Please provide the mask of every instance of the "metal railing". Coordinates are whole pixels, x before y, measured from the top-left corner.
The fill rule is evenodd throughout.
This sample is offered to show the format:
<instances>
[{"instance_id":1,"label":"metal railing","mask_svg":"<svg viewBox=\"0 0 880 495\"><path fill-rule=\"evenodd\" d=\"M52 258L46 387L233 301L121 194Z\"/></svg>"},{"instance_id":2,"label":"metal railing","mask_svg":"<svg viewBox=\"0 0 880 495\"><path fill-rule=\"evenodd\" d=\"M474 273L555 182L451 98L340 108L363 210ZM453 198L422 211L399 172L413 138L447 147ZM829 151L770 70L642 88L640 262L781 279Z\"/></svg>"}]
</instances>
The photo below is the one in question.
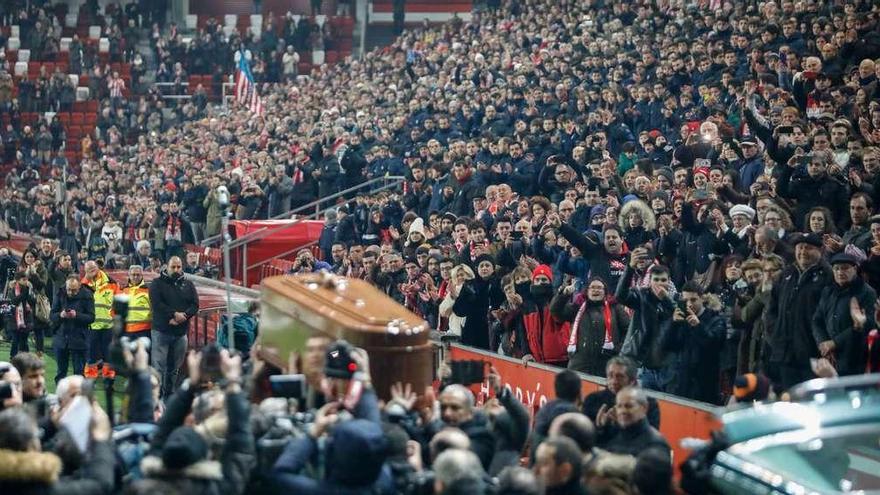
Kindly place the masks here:
<instances>
[{"instance_id":1,"label":"metal railing","mask_svg":"<svg viewBox=\"0 0 880 495\"><path fill-rule=\"evenodd\" d=\"M296 221L311 220L319 217L322 211L321 205L355 192L377 183L384 184L367 192L371 195L396 187L406 179L403 175L374 178L352 187L316 200L291 210L269 218L267 220L283 220L292 219ZM276 227L265 227L249 233L230 242L230 250L254 240L258 240L289 227L291 223ZM213 246L222 240L222 233L205 239L199 244L208 247ZM302 217L292 218L301 212L310 210L314 208L314 212Z\"/></svg>"}]
</instances>

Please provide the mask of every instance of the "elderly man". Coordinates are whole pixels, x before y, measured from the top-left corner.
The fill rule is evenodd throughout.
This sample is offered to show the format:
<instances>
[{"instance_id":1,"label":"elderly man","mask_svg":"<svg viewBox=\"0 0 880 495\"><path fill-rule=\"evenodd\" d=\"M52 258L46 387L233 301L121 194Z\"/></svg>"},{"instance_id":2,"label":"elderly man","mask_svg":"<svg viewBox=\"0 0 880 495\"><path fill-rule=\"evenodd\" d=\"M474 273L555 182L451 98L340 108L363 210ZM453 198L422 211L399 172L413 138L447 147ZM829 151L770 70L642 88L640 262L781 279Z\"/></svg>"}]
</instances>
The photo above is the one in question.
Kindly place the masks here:
<instances>
[{"instance_id":1,"label":"elderly man","mask_svg":"<svg viewBox=\"0 0 880 495\"><path fill-rule=\"evenodd\" d=\"M614 453L637 456L640 452L649 448L659 448L669 453L669 445L660 433L648 423L647 417L648 405L648 398L644 390L638 387L626 387L617 393L615 406L611 408L602 407L597 416L596 424L599 429L599 447ZM610 436L608 427L614 423L618 426L617 432Z\"/></svg>"},{"instance_id":2,"label":"elderly man","mask_svg":"<svg viewBox=\"0 0 880 495\"><path fill-rule=\"evenodd\" d=\"M149 338L151 329L151 309L149 289L143 277L143 268L139 265L131 265L129 269L128 284L120 293L128 297L128 312L125 324L125 333L131 339L136 339L142 337Z\"/></svg>"},{"instance_id":3,"label":"elderly man","mask_svg":"<svg viewBox=\"0 0 880 495\"><path fill-rule=\"evenodd\" d=\"M91 379L97 378L100 367L103 378L111 380L115 377L115 372L107 361L109 357L109 346L112 339L112 330L114 313L112 306L115 295L119 293L119 286L93 261L87 261L84 268L85 274L82 280L82 286L90 291L94 301L94 320L91 324L88 340L88 353L84 376Z\"/></svg>"},{"instance_id":4,"label":"elderly man","mask_svg":"<svg viewBox=\"0 0 880 495\"><path fill-rule=\"evenodd\" d=\"M495 441L489 430L486 416L480 411L476 411L474 397L470 390L461 385L454 384L446 387L439 396L441 418L434 426L436 431L445 426L459 428L470 438L472 451L477 454L484 468L489 467L495 448Z\"/></svg>"}]
</instances>

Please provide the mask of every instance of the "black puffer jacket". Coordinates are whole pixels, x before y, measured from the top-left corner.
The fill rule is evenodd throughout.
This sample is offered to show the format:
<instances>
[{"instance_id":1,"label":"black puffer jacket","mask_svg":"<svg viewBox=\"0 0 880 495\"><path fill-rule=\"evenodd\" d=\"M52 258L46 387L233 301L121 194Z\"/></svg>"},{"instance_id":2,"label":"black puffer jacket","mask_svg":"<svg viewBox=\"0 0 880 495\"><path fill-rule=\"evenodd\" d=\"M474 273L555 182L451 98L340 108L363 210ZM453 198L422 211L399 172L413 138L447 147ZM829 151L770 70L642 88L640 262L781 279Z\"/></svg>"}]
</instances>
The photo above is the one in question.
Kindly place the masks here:
<instances>
[{"instance_id":1,"label":"black puffer jacket","mask_svg":"<svg viewBox=\"0 0 880 495\"><path fill-rule=\"evenodd\" d=\"M824 288L812 319L812 330L816 345L824 341L832 340L836 343L834 353L837 363L837 370L840 375L864 374L867 358L867 333L876 327L875 312L877 293L861 279L857 277L852 283L844 287L834 284ZM850 308L850 302L854 297L865 312L867 320L862 330L856 330L853 326Z\"/></svg>"}]
</instances>

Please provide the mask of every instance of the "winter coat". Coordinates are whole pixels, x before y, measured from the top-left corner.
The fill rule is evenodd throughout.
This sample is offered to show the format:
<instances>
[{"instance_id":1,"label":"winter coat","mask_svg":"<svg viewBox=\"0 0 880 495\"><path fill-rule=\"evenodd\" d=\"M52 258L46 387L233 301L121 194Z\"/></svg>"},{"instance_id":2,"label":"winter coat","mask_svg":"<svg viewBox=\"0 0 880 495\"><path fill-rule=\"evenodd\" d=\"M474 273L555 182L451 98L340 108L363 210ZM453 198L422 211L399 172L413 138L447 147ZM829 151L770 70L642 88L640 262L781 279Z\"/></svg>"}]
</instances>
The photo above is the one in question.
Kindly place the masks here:
<instances>
[{"instance_id":1,"label":"winter coat","mask_svg":"<svg viewBox=\"0 0 880 495\"><path fill-rule=\"evenodd\" d=\"M189 495L237 495L243 493L256 462L254 441L250 423L250 408L245 396L241 393L227 393L225 397L226 412L228 425L219 460L203 460L181 469L165 466L161 458L161 451L170 434L178 427L182 425L189 414L196 394L195 387L178 390L168 402L165 412L159 421L157 430L152 443L152 455L145 457L141 463L141 469L145 477L164 480L174 486L177 492Z\"/></svg>"},{"instance_id":2,"label":"winter coat","mask_svg":"<svg viewBox=\"0 0 880 495\"><path fill-rule=\"evenodd\" d=\"M617 255L609 254L601 242L595 241L585 236L567 224L562 224L559 230L560 234L581 252L591 270L589 275L600 277L611 287L615 287L623 274L627 265L626 261L627 257L625 252Z\"/></svg>"},{"instance_id":3,"label":"winter coat","mask_svg":"<svg viewBox=\"0 0 880 495\"><path fill-rule=\"evenodd\" d=\"M803 273L794 264L783 271L773 289L767 313L776 323L770 335L770 351L769 362L809 369L809 358L818 357L818 349L811 330L813 311L808 308L817 308L823 289L833 283L830 266L825 261L821 261Z\"/></svg>"},{"instance_id":4,"label":"winter coat","mask_svg":"<svg viewBox=\"0 0 880 495\"><path fill-rule=\"evenodd\" d=\"M744 324L744 328L739 347L737 369L737 374L753 373L763 369L765 356L763 355L769 341L769 334L766 329L773 328L774 322L768 320L767 310L771 293L770 291L758 291L751 299L739 308L739 320Z\"/></svg>"},{"instance_id":5,"label":"winter coat","mask_svg":"<svg viewBox=\"0 0 880 495\"><path fill-rule=\"evenodd\" d=\"M618 353L623 343L630 323L630 318L623 306L609 301L607 305L603 302L594 303L587 301L577 329L572 328L577 334L576 351L569 356L568 368L577 371L597 376L605 376L607 360ZM557 293L551 302L550 308L552 313L557 319L571 322L573 326L582 305L571 303L570 298L562 293ZM613 349L604 349L606 329L610 329L613 345Z\"/></svg>"},{"instance_id":6,"label":"winter coat","mask_svg":"<svg viewBox=\"0 0 880 495\"><path fill-rule=\"evenodd\" d=\"M222 210L221 210L216 189L211 189L210 191L203 201L203 206L206 210L206 236L211 237L221 233L222 223Z\"/></svg>"},{"instance_id":7,"label":"winter coat","mask_svg":"<svg viewBox=\"0 0 880 495\"><path fill-rule=\"evenodd\" d=\"M183 336L189 328L189 319L198 314L199 304L199 298L193 283L183 276L174 280L167 272L163 271L150 285L150 297L152 313L152 329L176 336ZM182 312L186 314L187 320L180 324L174 325L169 323L175 312Z\"/></svg>"},{"instance_id":8,"label":"winter coat","mask_svg":"<svg viewBox=\"0 0 880 495\"><path fill-rule=\"evenodd\" d=\"M636 456L641 452L649 448L658 448L668 453L670 450L669 446L664 437L654 428L648 423L647 418L626 428L617 429L616 434L606 441L602 441L603 434L600 431L598 446L612 453Z\"/></svg>"},{"instance_id":9,"label":"winter coat","mask_svg":"<svg viewBox=\"0 0 880 495\"><path fill-rule=\"evenodd\" d=\"M530 297L525 297L519 311L529 353L540 363L549 364L564 365L568 359L567 348L571 333L571 323L567 320L558 318L551 313L551 305L549 301L544 304L539 304Z\"/></svg>"},{"instance_id":10,"label":"winter coat","mask_svg":"<svg viewBox=\"0 0 880 495\"><path fill-rule=\"evenodd\" d=\"M53 344L55 349L62 350L83 351L87 350L87 338L90 324L95 320L94 299L90 290L82 286L74 297L69 297L65 289L61 289L56 293L55 298L51 306L50 319L56 329ZM72 318L60 318L61 311L74 310L77 314Z\"/></svg>"},{"instance_id":11,"label":"winter coat","mask_svg":"<svg viewBox=\"0 0 880 495\"><path fill-rule=\"evenodd\" d=\"M301 473L311 460L317 457L319 452L318 441L310 436L293 439L288 445L276 462L270 477L274 480L278 493L358 495L367 495L384 492L391 484L390 472L383 464L383 453L386 447L386 442L379 427L363 419L355 419L337 424L332 432L320 457L325 459L324 465L315 467L325 470L325 478L319 480Z\"/></svg>"},{"instance_id":12,"label":"winter coat","mask_svg":"<svg viewBox=\"0 0 880 495\"><path fill-rule=\"evenodd\" d=\"M777 190L780 196L784 198L797 200L797 208L792 217L796 219L803 219L812 208L819 206L824 206L830 208L835 225L841 225L848 219L849 187L838 177L825 174L817 178L810 177L805 170L799 168L797 172L790 166L781 166L781 171L777 185Z\"/></svg>"},{"instance_id":13,"label":"winter coat","mask_svg":"<svg viewBox=\"0 0 880 495\"><path fill-rule=\"evenodd\" d=\"M865 372L867 357L867 333L876 327L875 312L877 293L858 276L851 284L841 287L835 283L824 288L812 319L812 330L816 345L824 341L833 340L837 346L833 352L836 359L838 373L842 375L861 374ZM865 312L867 320L863 328L859 330L853 327L850 309L850 302L854 297Z\"/></svg>"},{"instance_id":14,"label":"winter coat","mask_svg":"<svg viewBox=\"0 0 880 495\"><path fill-rule=\"evenodd\" d=\"M667 353L663 346L662 332L667 328L663 324L671 319L676 306L670 296L660 301L649 288L631 288L633 278L635 271L628 265L617 287L615 297L618 302L632 309L633 313L624 343L621 349L621 354L635 359L641 366L652 369L658 369L664 367L667 361Z\"/></svg>"},{"instance_id":15,"label":"winter coat","mask_svg":"<svg viewBox=\"0 0 880 495\"><path fill-rule=\"evenodd\" d=\"M716 404L720 402L720 354L726 334L726 321L716 310L706 308L698 317L700 321L694 328L686 321L666 321L669 328L664 334L665 347L674 356L669 364L673 377L667 391L686 398Z\"/></svg>"},{"instance_id":16,"label":"winter coat","mask_svg":"<svg viewBox=\"0 0 880 495\"><path fill-rule=\"evenodd\" d=\"M488 314L491 308L492 301L491 292L495 292L487 282L477 279L467 281L460 289L458 297L456 298L452 309L454 314L465 319L462 329L462 344L471 346L486 350L489 350L489 331ZM500 301L496 301L499 306Z\"/></svg>"},{"instance_id":17,"label":"winter coat","mask_svg":"<svg viewBox=\"0 0 880 495\"><path fill-rule=\"evenodd\" d=\"M20 495L93 495L110 494L114 487L114 454L112 442L94 442L84 457L85 465L69 476L60 476L62 471L62 461L55 453L43 452L0 450L0 493Z\"/></svg>"},{"instance_id":18,"label":"winter coat","mask_svg":"<svg viewBox=\"0 0 880 495\"><path fill-rule=\"evenodd\" d=\"M20 330L24 332L30 331L34 327L36 306L36 295L33 287L21 286L18 296L15 290L16 283L14 280L7 288L5 297L11 304L15 308L22 304L23 309L24 327ZM19 331L16 316L16 309L5 316L6 328L12 331Z\"/></svg>"}]
</instances>

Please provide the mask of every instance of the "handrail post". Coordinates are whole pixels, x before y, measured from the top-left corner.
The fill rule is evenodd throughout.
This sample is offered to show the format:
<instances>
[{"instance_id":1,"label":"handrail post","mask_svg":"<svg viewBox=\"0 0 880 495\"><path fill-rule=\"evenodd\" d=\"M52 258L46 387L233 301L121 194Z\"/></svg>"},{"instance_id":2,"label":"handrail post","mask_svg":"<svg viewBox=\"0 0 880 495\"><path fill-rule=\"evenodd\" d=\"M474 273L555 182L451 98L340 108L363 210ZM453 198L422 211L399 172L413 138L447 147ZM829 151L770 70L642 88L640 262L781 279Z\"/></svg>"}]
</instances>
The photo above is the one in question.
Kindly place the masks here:
<instances>
[{"instance_id":1,"label":"handrail post","mask_svg":"<svg viewBox=\"0 0 880 495\"><path fill-rule=\"evenodd\" d=\"M248 245L247 243L242 246L242 284L244 287L248 287L248 276L247 253Z\"/></svg>"}]
</instances>

